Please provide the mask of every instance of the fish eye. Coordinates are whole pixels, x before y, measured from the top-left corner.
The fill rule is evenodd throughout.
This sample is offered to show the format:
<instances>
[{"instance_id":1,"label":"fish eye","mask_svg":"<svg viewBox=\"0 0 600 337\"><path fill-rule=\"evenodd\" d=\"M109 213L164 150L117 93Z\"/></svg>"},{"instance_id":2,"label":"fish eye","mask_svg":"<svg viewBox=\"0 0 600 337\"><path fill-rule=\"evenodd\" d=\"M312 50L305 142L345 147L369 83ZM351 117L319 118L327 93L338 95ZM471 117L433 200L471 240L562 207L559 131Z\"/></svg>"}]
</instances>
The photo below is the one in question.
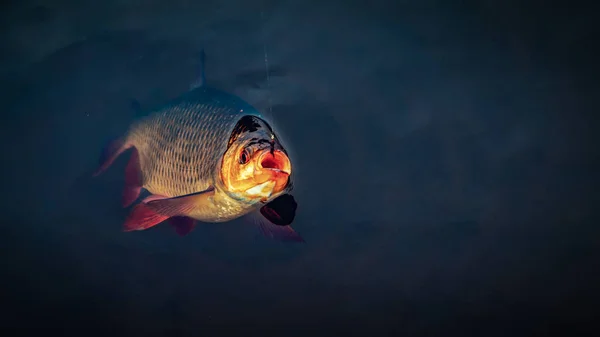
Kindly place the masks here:
<instances>
[{"instance_id":1,"label":"fish eye","mask_svg":"<svg viewBox=\"0 0 600 337\"><path fill-rule=\"evenodd\" d=\"M248 161L250 157L250 156L247 149L245 149L241 152L239 160L240 165L241 164L246 164Z\"/></svg>"}]
</instances>

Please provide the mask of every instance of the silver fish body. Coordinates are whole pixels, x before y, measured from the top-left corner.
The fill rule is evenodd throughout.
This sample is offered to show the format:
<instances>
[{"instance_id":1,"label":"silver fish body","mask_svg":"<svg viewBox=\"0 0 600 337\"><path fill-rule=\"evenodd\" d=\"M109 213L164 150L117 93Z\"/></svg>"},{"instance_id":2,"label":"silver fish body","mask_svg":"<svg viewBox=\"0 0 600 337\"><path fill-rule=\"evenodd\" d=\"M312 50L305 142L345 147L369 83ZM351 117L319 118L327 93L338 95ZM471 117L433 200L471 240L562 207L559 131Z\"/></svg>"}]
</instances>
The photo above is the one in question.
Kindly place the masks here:
<instances>
[{"instance_id":1,"label":"silver fish body","mask_svg":"<svg viewBox=\"0 0 600 337\"><path fill-rule=\"evenodd\" d=\"M178 98L152 111L132 124L125 135L112 142L104 150L95 176L106 170L119 155L128 149L132 149L130 158L126 168L122 203L124 207L131 205L139 196L143 188L152 194L135 206L124 224L125 231L143 230L168 220L180 235L186 235L195 227L195 220L207 222L225 222L251 213L266 235L284 240L303 241L289 226L294 218L297 205L293 197L289 193L292 189L292 167L287 152L264 117L252 106L236 96L204 85L205 80L203 70L200 84Z\"/></svg>"},{"instance_id":2,"label":"silver fish body","mask_svg":"<svg viewBox=\"0 0 600 337\"><path fill-rule=\"evenodd\" d=\"M262 118L261 114L254 108L239 98L216 89L205 87L201 87L187 93L182 97L154 111L131 126L125 141L135 146L140 155L140 166L143 176L143 187L154 194L175 197L205 190L216 183L216 174L233 128L242 116L251 115Z\"/></svg>"}]
</instances>

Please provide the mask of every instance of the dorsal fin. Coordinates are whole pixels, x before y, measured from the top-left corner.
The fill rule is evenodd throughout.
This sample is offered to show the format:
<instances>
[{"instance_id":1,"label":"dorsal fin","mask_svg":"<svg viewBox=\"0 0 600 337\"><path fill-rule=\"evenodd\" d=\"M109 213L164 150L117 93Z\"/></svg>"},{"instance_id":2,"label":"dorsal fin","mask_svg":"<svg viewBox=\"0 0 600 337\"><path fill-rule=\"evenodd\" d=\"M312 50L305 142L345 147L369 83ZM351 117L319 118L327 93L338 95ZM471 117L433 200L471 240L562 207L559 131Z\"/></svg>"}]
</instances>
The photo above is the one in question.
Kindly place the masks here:
<instances>
[{"instance_id":1,"label":"dorsal fin","mask_svg":"<svg viewBox=\"0 0 600 337\"><path fill-rule=\"evenodd\" d=\"M134 98L130 100L130 104L131 108L134 112L136 117L139 117L143 115L143 109L140 102L136 99L135 100Z\"/></svg>"},{"instance_id":2,"label":"dorsal fin","mask_svg":"<svg viewBox=\"0 0 600 337\"><path fill-rule=\"evenodd\" d=\"M203 86L206 85L205 68L205 52L203 48L200 53L200 63L199 65L200 69L198 78L190 85L190 89L192 90Z\"/></svg>"}]
</instances>

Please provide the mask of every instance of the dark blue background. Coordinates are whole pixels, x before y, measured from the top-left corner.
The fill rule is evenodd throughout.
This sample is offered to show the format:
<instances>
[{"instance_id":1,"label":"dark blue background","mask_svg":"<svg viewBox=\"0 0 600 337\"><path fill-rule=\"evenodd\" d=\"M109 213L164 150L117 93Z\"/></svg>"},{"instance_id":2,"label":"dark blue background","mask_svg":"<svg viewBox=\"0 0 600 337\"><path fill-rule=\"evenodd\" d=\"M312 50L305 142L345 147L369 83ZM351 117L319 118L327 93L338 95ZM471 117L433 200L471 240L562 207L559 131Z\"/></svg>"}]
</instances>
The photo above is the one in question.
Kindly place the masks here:
<instances>
[{"instance_id":1,"label":"dark blue background","mask_svg":"<svg viewBox=\"0 0 600 337\"><path fill-rule=\"evenodd\" d=\"M573 1L558 7L545 1L416 1L122 1L21 1L2 4L0 70L2 168L2 224L0 228L2 329L6 331L64 331L86 335L134 336L263 335L450 336L577 335L592 331L598 300L598 171L600 163L596 144L598 85L592 11ZM293 156L298 213L294 227L308 242L302 246L265 240L257 228L241 221L198 226L192 234L182 239L164 224L143 232L123 233L120 229L127 211L119 207L126 158L120 158L106 174L94 180L90 178L105 139L121 134L135 116L129 101L138 99L144 107L152 107L185 92L198 73L198 52L206 49L208 82L248 100L270 117ZM266 81L265 46L271 79Z\"/></svg>"}]
</instances>

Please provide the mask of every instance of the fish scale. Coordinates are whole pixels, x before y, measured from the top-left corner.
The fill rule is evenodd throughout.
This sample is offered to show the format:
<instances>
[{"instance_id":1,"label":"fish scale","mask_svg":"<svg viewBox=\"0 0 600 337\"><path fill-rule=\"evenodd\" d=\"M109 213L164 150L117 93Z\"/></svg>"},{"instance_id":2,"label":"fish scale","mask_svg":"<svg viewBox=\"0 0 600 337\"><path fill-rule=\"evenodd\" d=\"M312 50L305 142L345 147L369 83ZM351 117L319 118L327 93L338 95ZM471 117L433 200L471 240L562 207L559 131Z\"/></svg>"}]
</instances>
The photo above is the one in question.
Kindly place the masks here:
<instances>
[{"instance_id":1,"label":"fish scale","mask_svg":"<svg viewBox=\"0 0 600 337\"><path fill-rule=\"evenodd\" d=\"M261 116L258 111L236 97L222 92L203 87L189 92L184 98L152 113L131 126L126 141L137 148L140 158L140 168L142 173L143 187L154 194L172 197L184 195L205 190L214 183L215 169L219 167L220 161L227 148L228 139L237 121L244 115Z\"/></svg>"}]
</instances>

